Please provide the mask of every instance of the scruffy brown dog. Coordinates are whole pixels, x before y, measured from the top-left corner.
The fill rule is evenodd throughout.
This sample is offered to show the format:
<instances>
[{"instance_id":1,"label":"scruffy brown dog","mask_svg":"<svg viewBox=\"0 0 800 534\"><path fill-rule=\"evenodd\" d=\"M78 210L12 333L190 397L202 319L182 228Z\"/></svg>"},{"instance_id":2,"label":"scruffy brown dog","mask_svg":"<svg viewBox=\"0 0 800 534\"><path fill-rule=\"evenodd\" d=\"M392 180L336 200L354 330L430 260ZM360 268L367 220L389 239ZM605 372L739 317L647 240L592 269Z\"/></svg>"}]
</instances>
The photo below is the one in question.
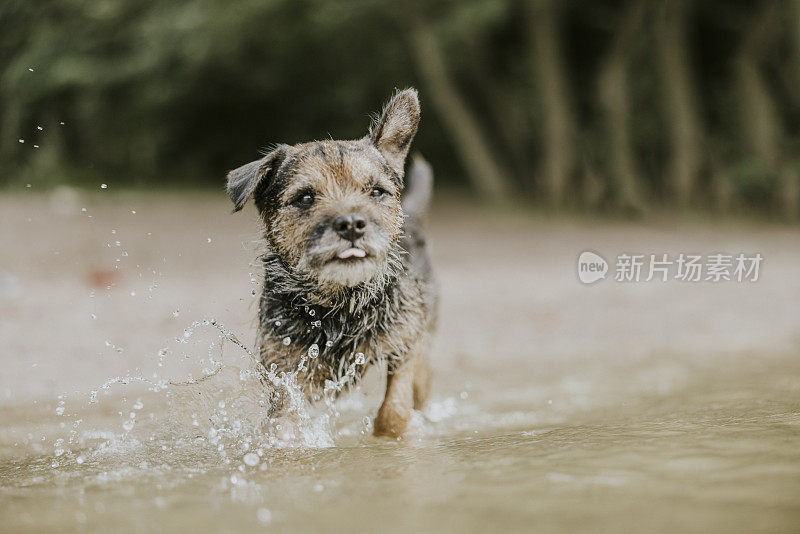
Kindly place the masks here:
<instances>
[{"instance_id":1,"label":"scruffy brown dog","mask_svg":"<svg viewBox=\"0 0 800 534\"><path fill-rule=\"evenodd\" d=\"M430 194L432 175L429 166L420 158L414 158L403 195L405 161L421 115L416 89L405 89L394 96L364 138L352 141L325 141L278 146L264 157L229 172L227 190L238 212L252 195L265 226L264 285L260 303L258 345L263 366L277 373L299 370L298 381L310 399L337 394L343 387L359 380L369 365L385 359L388 372L386 394L374 423L374 434L398 437L405 431L413 408L421 408L429 391L429 373L425 355L435 320L436 296L421 222Z\"/></svg>"}]
</instances>

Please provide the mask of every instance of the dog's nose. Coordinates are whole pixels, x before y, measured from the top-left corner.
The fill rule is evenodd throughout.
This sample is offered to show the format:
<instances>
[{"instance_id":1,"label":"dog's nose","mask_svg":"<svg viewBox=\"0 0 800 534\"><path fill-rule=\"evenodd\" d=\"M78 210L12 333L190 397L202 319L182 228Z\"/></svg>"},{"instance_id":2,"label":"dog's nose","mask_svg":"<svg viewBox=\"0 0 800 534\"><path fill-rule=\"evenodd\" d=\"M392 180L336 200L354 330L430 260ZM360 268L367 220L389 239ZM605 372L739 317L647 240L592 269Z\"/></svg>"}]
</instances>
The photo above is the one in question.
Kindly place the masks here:
<instances>
[{"instance_id":1,"label":"dog's nose","mask_svg":"<svg viewBox=\"0 0 800 534\"><path fill-rule=\"evenodd\" d=\"M333 227L337 234L346 240L353 241L364 235L367 223L365 218L363 216L356 214L350 214L352 215L339 216L333 223Z\"/></svg>"}]
</instances>

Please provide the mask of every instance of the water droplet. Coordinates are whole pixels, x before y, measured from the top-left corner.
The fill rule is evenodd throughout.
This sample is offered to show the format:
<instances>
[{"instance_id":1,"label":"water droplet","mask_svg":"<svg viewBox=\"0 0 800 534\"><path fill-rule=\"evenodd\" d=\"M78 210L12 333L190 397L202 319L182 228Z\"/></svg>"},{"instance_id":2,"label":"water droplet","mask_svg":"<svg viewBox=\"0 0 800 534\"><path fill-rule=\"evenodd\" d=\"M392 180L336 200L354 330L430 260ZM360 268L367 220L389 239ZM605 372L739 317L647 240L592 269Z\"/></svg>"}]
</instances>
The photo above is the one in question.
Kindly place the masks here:
<instances>
[{"instance_id":1,"label":"water droplet","mask_svg":"<svg viewBox=\"0 0 800 534\"><path fill-rule=\"evenodd\" d=\"M136 293L135 291L131 291L130 294L131 297L133 297L137 294Z\"/></svg>"},{"instance_id":2,"label":"water droplet","mask_svg":"<svg viewBox=\"0 0 800 534\"><path fill-rule=\"evenodd\" d=\"M19 140L18 138L19 143L20 143L24 144L25 142L25 140L20 138Z\"/></svg>"},{"instance_id":3,"label":"water droplet","mask_svg":"<svg viewBox=\"0 0 800 534\"><path fill-rule=\"evenodd\" d=\"M275 321L275 326L281 326L282 322L281 324L281 321Z\"/></svg>"},{"instance_id":4,"label":"water droplet","mask_svg":"<svg viewBox=\"0 0 800 534\"><path fill-rule=\"evenodd\" d=\"M291 338L288 336L284 338L283 339L282 341L285 346L287 346L291 344Z\"/></svg>"},{"instance_id":5,"label":"water droplet","mask_svg":"<svg viewBox=\"0 0 800 534\"><path fill-rule=\"evenodd\" d=\"M180 315L180 311L178 310L176 310L172 312L172 316L175 318L176 318Z\"/></svg>"},{"instance_id":6,"label":"water droplet","mask_svg":"<svg viewBox=\"0 0 800 534\"><path fill-rule=\"evenodd\" d=\"M92 320L96 320L97 318L96 314L90 314L90 316Z\"/></svg>"},{"instance_id":7,"label":"water droplet","mask_svg":"<svg viewBox=\"0 0 800 534\"><path fill-rule=\"evenodd\" d=\"M41 131L44 129L40 126L37 126L37 130Z\"/></svg>"},{"instance_id":8,"label":"water droplet","mask_svg":"<svg viewBox=\"0 0 800 534\"><path fill-rule=\"evenodd\" d=\"M104 183L100 185L100 188L103 189L107 189L108 185Z\"/></svg>"},{"instance_id":9,"label":"water droplet","mask_svg":"<svg viewBox=\"0 0 800 534\"><path fill-rule=\"evenodd\" d=\"M249 466L253 467L257 465L260 461L259 455L254 452L250 452L245 454L243 458L244 463Z\"/></svg>"},{"instance_id":10,"label":"water droplet","mask_svg":"<svg viewBox=\"0 0 800 534\"><path fill-rule=\"evenodd\" d=\"M334 343L333 342L332 340L328 340L327 342L326 340L326 346L328 347L332 347Z\"/></svg>"},{"instance_id":11,"label":"water droplet","mask_svg":"<svg viewBox=\"0 0 800 534\"><path fill-rule=\"evenodd\" d=\"M309 349L308 352L308 357L312 359L318 358L319 354L319 348L317 344L312 344Z\"/></svg>"},{"instance_id":12,"label":"water droplet","mask_svg":"<svg viewBox=\"0 0 800 534\"><path fill-rule=\"evenodd\" d=\"M309 315L313 316L315 315L315 311L314 309L310 309L309 311Z\"/></svg>"},{"instance_id":13,"label":"water droplet","mask_svg":"<svg viewBox=\"0 0 800 534\"><path fill-rule=\"evenodd\" d=\"M61 416L62 415L64 414L65 408L64 406L58 406L55 411L57 415Z\"/></svg>"},{"instance_id":14,"label":"water droplet","mask_svg":"<svg viewBox=\"0 0 800 534\"><path fill-rule=\"evenodd\" d=\"M259 521L264 524L269 524L272 518L270 510L264 508L260 508L257 512L257 517Z\"/></svg>"},{"instance_id":15,"label":"water droplet","mask_svg":"<svg viewBox=\"0 0 800 534\"><path fill-rule=\"evenodd\" d=\"M207 239L207 243L209 243L209 245L212 241L212 238L208 237Z\"/></svg>"},{"instance_id":16,"label":"water droplet","mask_svg":"<svg viewBox=\"0 0 800 534\"><path fill-rule=\"evenodd\" d=\"M136 213L136 211L135 210L131 210L131 214L135 215Z\"/></svg>"},{"instance_id":17,"label":"water droplet","mask_svg":"<svg viewBox=\"0 0 800 534\"><path fill-rule=\"evenodd\" d=\"M30 72L34 72L34 68L30 67L32 68L28 68L28 69Z\"/></svg>"},{"instance_id":18,"label":"water droplet","mask_svg":"<svg viewBox=\"0 0 800 534\"><path fill-rule=\"evenodd\" d=\"M355 364L358 365L363 365L365 362L365 354L360 352L356 354L355 360Z\"/></svg>"}]
</instances>

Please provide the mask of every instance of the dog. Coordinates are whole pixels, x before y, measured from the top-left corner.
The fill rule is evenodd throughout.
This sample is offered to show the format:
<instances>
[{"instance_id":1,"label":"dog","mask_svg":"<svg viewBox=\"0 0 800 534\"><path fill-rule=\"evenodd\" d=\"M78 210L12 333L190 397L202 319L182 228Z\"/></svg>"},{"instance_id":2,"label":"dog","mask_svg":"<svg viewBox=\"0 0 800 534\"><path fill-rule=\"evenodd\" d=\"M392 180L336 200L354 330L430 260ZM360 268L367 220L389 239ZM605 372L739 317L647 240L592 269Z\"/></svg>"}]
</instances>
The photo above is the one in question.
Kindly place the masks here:
<instances>
[{"instance_id":1,"label":"dog","mask_svg":"<svg viewBox=\"0 0 800 534\"><path fill-rule=\"evenodd\" d=\"M343 141L326 140L293 145L279 144L263 157L227 173L227 191L237 212L252 197L264 224L263 247L264 282L259 307L258 352L264 367L273 373L297 372L297 382L311 401L338 394L344 387L359 381L369 366L385 360L387 372L385 397L374 421L374 435L399 438L406 431L413 409L421 409L429 393L430 377L427 353L436 321L437 295L423 225L432 185L432 169L420 156L413 156L407 178L403 169L420 120L420 102L415 88L396 92L362 139Z\"/></svg>"}]
</instances>

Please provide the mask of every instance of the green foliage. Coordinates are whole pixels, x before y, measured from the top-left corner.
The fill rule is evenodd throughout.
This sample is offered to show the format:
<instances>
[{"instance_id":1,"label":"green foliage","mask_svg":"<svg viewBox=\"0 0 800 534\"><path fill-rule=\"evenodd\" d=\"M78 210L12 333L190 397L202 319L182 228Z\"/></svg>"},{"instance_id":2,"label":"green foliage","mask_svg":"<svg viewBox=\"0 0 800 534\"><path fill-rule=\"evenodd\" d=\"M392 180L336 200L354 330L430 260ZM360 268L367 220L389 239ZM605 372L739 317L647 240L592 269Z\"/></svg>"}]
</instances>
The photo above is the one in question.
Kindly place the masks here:
<instances>
[{"instance_id":1,"label":"green foliage","mask_svg":"<svg viewBox=\"0 0 800 534\"><path fill-rule=\"evenodd\" d=\"M589 172L601 196L582 206L612 205L618 191L611 164L607 116L598 96L598 80L633 1L545 2L534 5L532 0L442 0L402 3L374 0L240 0L229 2L207 0L7 0L0 4L0 183L52 185L66 180L74 183L161 184L172 182L219 187L226 170L256 157L259 150L275 142L296 142L325 137L356 137L365 134L371 112L375 112L395 88L416 85L421 91L424 121L416 145L437 167L437 181L466 186L465 169L443 120L445 109L432 103L431 88L410 50L412 30L423 23L432 29L447 60L448 74L481 129L491 152L515 182L509 188L539 201L541 161L547 156L544 124L548 104L537 90L532 17L549 8L554 21L571 110L575 160L569 165L570 206L580 208ZM696 120L704 137L727 148L702 161L696 194L701 200L714 166L724 168L736 198L762 207L779 195L778 169L753 148L751 128L742 118L743 102L735 67L745 38L756 30L761 2L686 2L689 73L698 101ZM659 69L656 31L664 22L661 3L645 2L646 13L626 50L628 127L641 187L650 201L670 205L667 171L673 152L668 132L673 117L665 110L663 74ZM790 3L777 3L776 28L767 30L757 60L776 111L782 147L798 146L800 54ZM784 149L780 161L794 161L790 150Z\"/></svg>"},{"instance_id":2,"label":"green foliage","mask_svg":"<svg viewBox=\"0 0 800 534\"><path fill-rule=\"evenodd\" d=\"M331 2L273 0L226 3L198 0L179 3L155 0L55 1L43 1L35 8L21 4L5 7L4 26L26 28L25 32L5 34L0 41L16 43L3 47L2 68L2 160L7 181L20 174L7 171L38 164L32 146L62 143L56 149L65 167L93 169L122 181L162 181L178 174L197 176L198 182L218 182L223 171L257 155L257 149L278 141L295 142L328 135L357 137L367 131L368 117L397 86L412 83L398 43L384 40L392 31L390 21L370 16L370 5L365 2L361 10ZM50 136L54 128L60 131L60 140ZM369 44L384 39L383 47ZM48 126L40 133L35 126Z\"/></svg>"},{"instance_id":3,"label":"green foliage","mask_svg":"<svg viewBox=\"0 0 800 534\"><path fill-rule=\"evenodd\" d=\"M770 206L778 176L776 172L761 159L756 157L746 157L738 161L734 161L727 173L734 192L738 197L748 199L750 204L764 208Z\"/></svg>"}]
</instances>

